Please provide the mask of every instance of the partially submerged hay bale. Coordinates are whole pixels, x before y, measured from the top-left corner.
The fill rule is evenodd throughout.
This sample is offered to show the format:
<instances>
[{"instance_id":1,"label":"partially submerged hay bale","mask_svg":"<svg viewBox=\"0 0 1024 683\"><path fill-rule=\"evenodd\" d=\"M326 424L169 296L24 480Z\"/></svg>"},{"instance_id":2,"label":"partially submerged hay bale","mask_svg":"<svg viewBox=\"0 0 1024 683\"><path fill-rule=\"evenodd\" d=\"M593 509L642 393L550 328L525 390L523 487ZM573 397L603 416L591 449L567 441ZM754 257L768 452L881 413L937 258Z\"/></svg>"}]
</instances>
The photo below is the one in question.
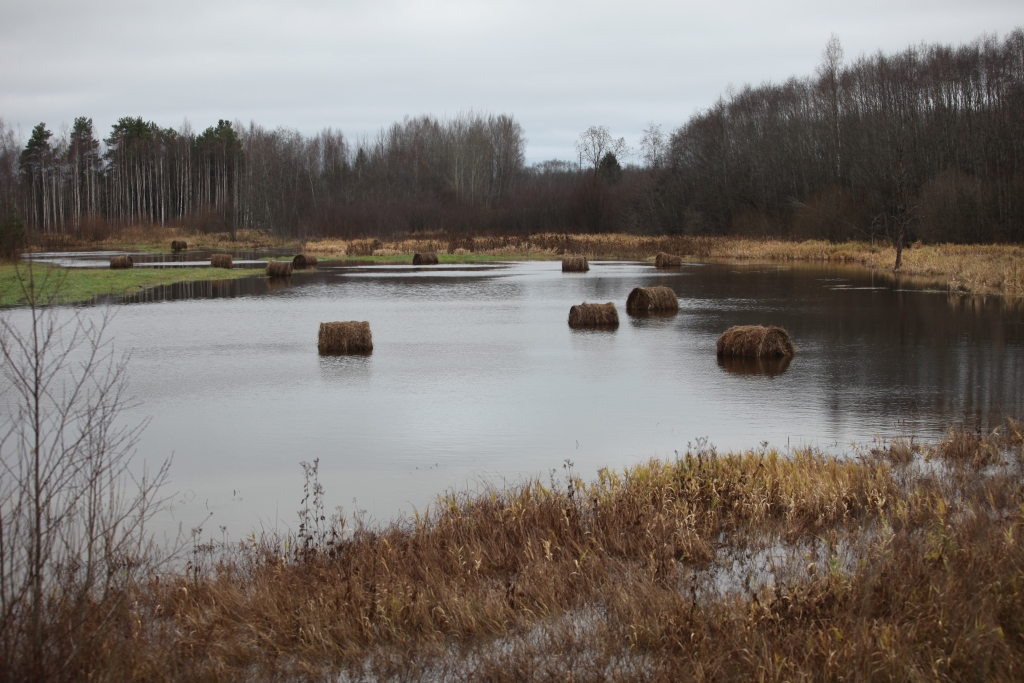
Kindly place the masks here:
<instances>
[{"instance_id":1,"label":"partially submerged hay bale","mask_svg":"<svg viewBox=\"0 0 1024 683\"><path fill-rule=\"evenodd\" d=\"M617 328L619 324L618 312L613 302L602 304L592 304L584 303L571 307L568 320L570 328Z\"/></svg>"},{"instance_id":2,"label":"partially submerged hay bale","mask_svg":"<svg viewBox=\"0 0 1024 683\"><path fill-rule=\"evenodd\" d=\"M676 294L671 288L664 286L656 286L654 287L636 287L630 293L627 299L626 308L628 314L637 315L652 313L676 313L680 309Z\"/></svg>"},{"instance_id":3,"label":"partially submerged hay bale","mask_svg":"<svg viewBox=\"0 0 1024 683\"><path fill-rule=\"evenodd\" d=\"M430 252L424 252L420 253L415 253L413 259L413 265L435 265L439 263L436 253Z\"/></svg>"},{"instance_id":4,"label":"partially submerged hay bale","mask_svg":"<svg viewBox=\"0 0 1024 683\"><path fill-rule=\"evenodd\" d=\"M774 326L767 327L756 325L734 326L721 335L717 342L717 356L722 356L764 358L773 358L789 357L795 355L795 348L787 331L780 327Z\"/></svg>"},{"instance_id":5,"label":"partially submerged hay bale","mask_svg":"<svg viewBox=\"0 0 1024 683\"><path fill-rule=\"evenodd\" d=\"M589 264L585 256L579 255L575 256L567 256L562 259L562 272L585 272L589 271Z\"/></svg>"},{"instance_id":6,"label":"partially submerged hay bale","mask_svg":"<svg viewBox=\"0 0 1024 683\"><path fill-rule=\"evenodd\" d=\"M171 243L171 247L173 251L187 250L187 242L182 240L173 240Z\"/></svg>"},{"instance_id":7,"label":"partially submerged hay bale","mask_svg":"<svg viewBox=\"0 0 1024 683\"><path fill-rule=\"evenodd\" d=\"M309 268L315 268L317 265L317 261L316 257L299 254L293 258L292 263L293 269L298 270Z\"/></svg>"},{"instance_id":8,"label":"partially submerged hay bale","mask_svg":"<svg viewBox=\"0 0 1024 683\"><path fill-rule=\"evenodd\" d=\"M349 321L347 322L329 322L320 324L318 340L318 350L320 354L356 354L369 353L373 351L372 337L368 321Z\"/></svg>"},{"instance_id":9,"label":"partially submerged hay bale","mask_svg":"<svg viewBox=\"0 0 1024 683\"><path fill-rule=\"evenodd\" d=\"M233 257L229 254L212 254L210 263L211 267L219 268L232 269L233 267Z\"/></svg>"},{"instance_id":10,"label":"partially submerged hay bale","mask_svg":"<svg viewBox=\"0 0 1024 683\"><path fill-rule=\"evenodd\" d=\"M134 267L133 258L129 255L120 255L110 258L110 269L130 269Z\"/></svg>"},{"instance_id":11,"label":"partially submerged hay bale","mask_svg":"<svg viewBox=\"0 0 1024 683\"><path fill-rule=\"evenodd\" d=\"M786 371L792 359L792 356L778 357L761 357L719 356L717 360L718 366L730 374L774 377L780 375Z\"/></svg>"},{"instance_id":12,"label":"partially submerged hay bale","mask_svg":"<svg viewBox=\"0 0 1024 683\"><path fill-rule=\"evenodd\" d=\"M266 275L269 277L288 277L292 275L292 263L287 261L268 261L266 268Z\"/></svg>"},{"instance_id":13,"label":"partially submerged hay bale","mask_svg":"<svg viewBox=\"0 0 1024 683\"><path fill-rule=\"evenodd\" d=\"M658 268L667 268L680 267L682 264L682 257L664 252L659 252L655 258L655 266Z\"/></svg>"}]
</instances>

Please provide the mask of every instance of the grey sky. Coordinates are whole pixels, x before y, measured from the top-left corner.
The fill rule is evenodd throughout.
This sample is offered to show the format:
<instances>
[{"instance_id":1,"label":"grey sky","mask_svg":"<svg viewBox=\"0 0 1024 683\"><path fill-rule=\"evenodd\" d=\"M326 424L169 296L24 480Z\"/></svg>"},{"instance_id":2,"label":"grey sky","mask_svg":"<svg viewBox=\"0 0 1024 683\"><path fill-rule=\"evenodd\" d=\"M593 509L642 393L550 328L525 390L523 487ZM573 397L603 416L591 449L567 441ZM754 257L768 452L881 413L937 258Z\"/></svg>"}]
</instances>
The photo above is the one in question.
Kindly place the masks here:
<instances>
[{"instance_id":1,"label":"grey sky","mask_svg":"<svg viewBox=\"0 0 1024 683\"><path fill-rule=\"evenodd\" d=\"M102 138L119 116L138 115L175 128L186 118L199 130L223 118L296 128L308 134L325 127L340 129L352 140L408 115L427 113L443 116L470 109L514 114L528 135L527 161L574 157L573 141L589 125L605 125L634 145L650 120L672 129L733 86L811 73L831 32L840 36L847 60L879 50L890 52L921 42L963 43L986 33L1002 36L1024 23L1024 6L1019 0L925 1L904 0L736 2L497 0L492 2L387 0L193 1L0 0L0 116L27 135L32 125L44 120L53 130L81 115L93 117Z\"/></svg>"}]
</instances>

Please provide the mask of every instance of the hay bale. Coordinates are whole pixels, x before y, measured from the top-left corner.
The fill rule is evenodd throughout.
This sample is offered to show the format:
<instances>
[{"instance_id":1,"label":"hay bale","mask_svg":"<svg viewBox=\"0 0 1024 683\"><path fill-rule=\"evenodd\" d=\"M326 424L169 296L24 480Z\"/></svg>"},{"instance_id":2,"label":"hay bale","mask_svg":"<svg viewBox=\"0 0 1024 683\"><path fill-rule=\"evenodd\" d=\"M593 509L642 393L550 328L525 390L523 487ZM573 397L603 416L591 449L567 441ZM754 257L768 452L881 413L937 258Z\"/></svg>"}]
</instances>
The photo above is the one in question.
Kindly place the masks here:
<instances>
[{"instance_id":1,"label":"hay bale","mask_svg":"<svg viewBox=\"0 0 1024 683\"><path fill-rule=\"evenodd\" d=\"M589 271L589 264L585 256L579 255L575 256L567 256L562 259L562 272L585 272Z\"/></svg>"},{"instance_id":2,"label":"hay bale","mask_svg":"<svg viewBox=\"0 0 1024 683\"><path fill-rule=\"evenodd\" d=\"M602 304L592 304L584 303L571 307L568 321L570 327L575 329L586 328L602 328L613 329L619 327L619 320L617 310L613 302Z\"/></svg>"},{"instance_id":3,"label":"hay bale","mask_svg":"<svg viewBox=\"0 0 1024 683\"><path fill-rule=\"evenodd\" d=\"M173 251L187 250L187 242L182 240L173 240L171 243L171 247Z\"/></svg>"},{"instance_id":4,"label":"hay bale","mask_svg":"<svg viewBox=\"0 0 1024 683\"><path fill-rule=\"evenodd\" d=\"M269 277L290 277L292 274L292 263L287 261L272 261L267 262L266 271L266 275Z\"/></svg>"},{"instance_id":5,"label":"hay bale","mask_svg":"<svg viewBox=\"0 0 1024 683\"><path fill-rule=\"evenodd\" d=\"M780 357L760 357L718 356L717 361L720 368L731 374L739 375L777 377L786 371L792 359L790 356Z\"/></svg>"},{"instance_id":6,"label":"hay bale","mask_svg":"<svg viewBox=\"0 0 1024 683\"><path fill-rule=\"evenodd\" d=\"M669 254L665 252L659 252L655 258L655 264L656 268L669 268L680 267L682 264L682 259L680 256Z\"/></svg>"},{"instance_id":7,"label":"hay bale","mask_svg":"<svg viewBox=\"0 0 1024 683\"><path fill-rule=\"evenodd\" d=\"M626 305L627 313L633 315L641 315L649 313L676 313L679 309L678 299L675 293L671 288L663 286L653 287L636 287L629 294Z\"/></svg>"},{"instance_id":8,"label":"hay bale","mask_svg":"<svg viewBox=\"0 0 1024 683\"><path fill-rule=\"evenodd\" d=\"M309 268L315 268L317 265L317 261L316 257L299 254L293 258L292 263L293 269L298 270Z\"/></svg>"},{"instance_id":9,"label":"hay bale","mask_svg":"<svg viewBox=\"0 0 1024 683\"><path fill-rule=\"evenodd\" d=\"M318 340L318 350L320 354L358 354L369 353L373 351L372 337L368 321L349 321L347 322L329 322L320 324Z\"/></svg>"},{"instance_id":10,"label":"hay bale","mask_svg":"<svg viewBox=\"0 0 1024 683\"><path fill-rule=\"evenodd\" d=\"M219 268L232 269L233 267L233 259L231 255L221 253L219 254L212 254L210 263L211 267Z\"/></svg>"},{"instance_id":11,"label":"hay bale","mask_svg":"<svg viewBox=\"0 0 1024 683\"><path fill-rule=\"evenodd\" d=\"M796 350L787 331L780 327L774 326L767 327L756 325L734 326L721 335L717 342L717 356L737 356L759 358L777 358L794 356Z\"/></svg>"},{"instance_id":12,"label":"hay bale","mask_svg":"<svg viewBox=\"0 0 1024 683\"><path fill-rule=\"evenodd\" d=\"M421 253L415 253L413 259L413 265L435 265L439 263L436 253L430 252L425 252Z\"/></svg>"},{"instance_id":13,"label":"hay bale","mask_svg":"<svg viewBox=\"0 0 1024 683\"><path fill-rule=\"evenodd\" d=\"M129 255L120 255L110 258L110 269L130 269L134 267L133 258Z\"/></svg>"}]
</instances>

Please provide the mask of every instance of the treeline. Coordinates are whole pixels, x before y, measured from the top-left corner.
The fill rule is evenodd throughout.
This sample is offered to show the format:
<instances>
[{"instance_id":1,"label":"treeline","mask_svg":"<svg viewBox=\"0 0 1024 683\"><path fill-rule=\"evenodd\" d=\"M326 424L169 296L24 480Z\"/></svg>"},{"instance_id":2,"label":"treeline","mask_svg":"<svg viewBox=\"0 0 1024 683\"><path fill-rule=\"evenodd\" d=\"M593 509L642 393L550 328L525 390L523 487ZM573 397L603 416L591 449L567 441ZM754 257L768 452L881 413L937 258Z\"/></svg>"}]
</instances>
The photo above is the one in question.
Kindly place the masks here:
<instances>
[{"instance_id":1,"label":"treeline","mask_svg":"<svg viewBox=\"0 0 1024 683\"><path fill-rule=\"evenodd\" d=\"M875 54L846 63L837 39L829 41L815 75L733 92L667 135L653 125L633 152L602 127L592 127L579 136L577 160L524 165L525 135L513 116L468 113L444 120L429 116L405 119L355 143L330 128L316 135L222 120L199 134L186 125L174 130L137 118L120 118L102 144L87 117L55 136L43 123L33 129L25 145L0 121L0 214L20 216L31 235L96 237L120 225L180 225L213 232L252 228L289 236L387 237L416 231L486 234L622 231L640 233L731 234L828 238L894 238L897 230L908 230L907 238L934 241L1024 241L1024 31L1016 30L1002 40L986 38L958 47L937 45L914 47L894 55ZM624 167L619 163L631 155L638 163Z\"/></svg>"}]
</instances>

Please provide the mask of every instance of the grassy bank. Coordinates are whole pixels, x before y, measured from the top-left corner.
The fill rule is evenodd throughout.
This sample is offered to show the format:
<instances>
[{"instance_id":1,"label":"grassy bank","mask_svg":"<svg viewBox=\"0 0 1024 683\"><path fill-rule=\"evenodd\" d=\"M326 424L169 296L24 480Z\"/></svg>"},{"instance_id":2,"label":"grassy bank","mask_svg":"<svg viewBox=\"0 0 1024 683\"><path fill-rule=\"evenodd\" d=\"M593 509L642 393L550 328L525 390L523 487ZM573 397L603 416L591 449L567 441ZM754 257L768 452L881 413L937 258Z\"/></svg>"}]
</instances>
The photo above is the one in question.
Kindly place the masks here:
<instances>
[{"instance_id":1,"label":"grassy bank","mask_svg":"<svg viewBox=\"0 0 1024 683\"><path fill-rule=\"evenodd\" d=\"M196 546L182 571L156 575L95 603L97 614L111 614L113 627L62 635L60 604L49 614L55 661L60 661L62 639L92 642L70 669L78 678L129 680L397 679L518 681L691 680L1015 680L1024 672L1024 440L1020 422L988 435L956 430L939 444L922 448L911 439L899 440L845 458L807 449L784 455L767 448L724 454L701 444L672 461L652 461L619 473L602 470L593 482L576 477L568 464L559 479L528 481L506 489L445 495L424 515L379 528L324 517L314 472L303 531L290 539L251 538L237 544Z\"/></svg>"},{"instance_id":2,"label":"grassy bank","mask_svg":"<svg viewBox=\"0 0 1024 683\"><path fill-rule=\"evenodd\" d=\"M120 295L133 293L149 287L180 282L203 280L224 280L263 274L262 270L248 269L213 269L206 267L182 268L137 268L120 270L64 268L42 264L35 264L32 271L39 300L49 301L52 296L55 303L66 303L88 301L95 297L110 294ZM0 263L0 307L26 303L21 281L28 277L28 268L23 264L10 264Z\"/></svg>"},{"instance_id":3,"label":"grassy bank","mask_svg":"<svg viewBox=\"0 0 1024 683\"><path fill-rule=\"evenodd\" d=\"M832 243L814 240L800 242L722 237L648 236L620 234L583 235L542 234L527 236L393 240L323 240L306 243L305 249L314 255L331 256L410 255L416 251L434 251L443 254L514 259L556 259L567 253L582 253L593 259L652 260L659 251L683 255L694 261L793 261L858 265L891 272L895 261L895 250L890 245L873 247L867 242ZM941 280L951 291L1024 296L1024 247L1016 245L918 245L905 251L901 274Z\"/></svg>"}]
</instances>

